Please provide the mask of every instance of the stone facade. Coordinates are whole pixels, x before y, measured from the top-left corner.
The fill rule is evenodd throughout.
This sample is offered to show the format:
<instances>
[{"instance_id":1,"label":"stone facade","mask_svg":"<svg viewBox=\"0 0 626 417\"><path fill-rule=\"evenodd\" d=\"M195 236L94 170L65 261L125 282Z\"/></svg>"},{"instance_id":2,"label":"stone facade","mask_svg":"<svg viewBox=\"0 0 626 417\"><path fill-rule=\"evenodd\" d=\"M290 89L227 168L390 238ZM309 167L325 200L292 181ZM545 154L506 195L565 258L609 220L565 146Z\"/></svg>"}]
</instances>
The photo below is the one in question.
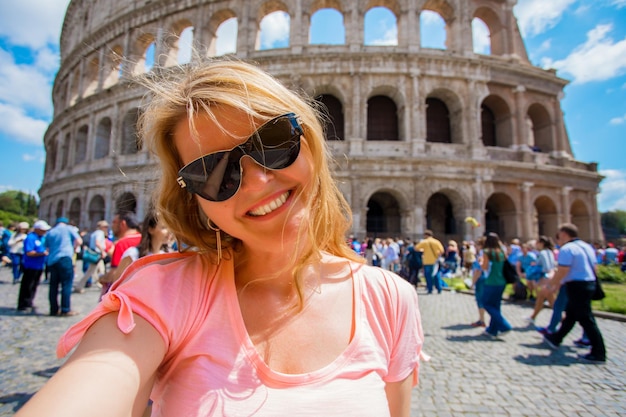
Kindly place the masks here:
<instances>
[{"instance_id":1,"label":"stone facade","mask_svg":"<svg viewBox=\"0 0 626 417\"><path fill-rule=\"evenodd\" d=\"M487 230L498 232L503 239L554 236L558 223L568 221L577 224L584 239L602 240L596 196L601 178L595 164L574 160L559 103L566 80L530 64L512 10L516 0L213 0L152 1L148 0L71 0L61 36L61 66L53 89L54 118L44 137L47 156L45 178L40 190L42 218L50 220L63 214L82 227L91 227L102 218L110 219L118 208L130 208L142 217L158 174L154 158L137 143L135 125L144 92L132 83L132 75L146 71L146 53L152 43L156 56L151 71L177 64L180 34L187 28L193 27L194 60L215 56L219 25L235 17L237 24L236 57L257 63L289 86L326 103L330 117L328 146L335 157L334 172L354 212L354 235L420 237L428 227L441 239L473 239ZM385 7L396 17L397 45L388 46L364 45L364 16L372 7ZM323 9L335 9L343 18L345 42L339 45L318 45L307 42L313 14ZM278 10L289 14L289 47L259 50L262 18ZM438 13L445 23L446 49L431 49L420 46L420 13L426 10ZM473 52L471 23L477 17L490 29L491 54L485 55ZM464 220L472 216L481 223L476 229Z\"/></svg>"}]
</instances>

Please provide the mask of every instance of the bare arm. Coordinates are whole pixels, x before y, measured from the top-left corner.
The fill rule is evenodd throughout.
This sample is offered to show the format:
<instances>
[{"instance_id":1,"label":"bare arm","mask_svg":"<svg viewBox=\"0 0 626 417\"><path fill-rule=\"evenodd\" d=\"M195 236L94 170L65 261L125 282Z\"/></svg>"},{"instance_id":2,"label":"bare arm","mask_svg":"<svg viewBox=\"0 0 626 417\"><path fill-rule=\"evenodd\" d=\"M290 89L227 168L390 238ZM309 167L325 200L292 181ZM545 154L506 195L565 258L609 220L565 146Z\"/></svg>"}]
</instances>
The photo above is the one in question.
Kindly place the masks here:
<instances>
[{"instance_id":1,"label":"bare arm","mask_svg":"<svg viewBox=\"0 0 626 417\"><path fill-rule=\"evenodd\" d=\"M166 349L163 339L151 325L139 316L135 316L136 328L129 334L124 334L116 327L117 313L111 313L98 320L86 333L75 352L61 368L37 394L18 411L16 417L42 416L53 417L72 417L76 416L105 417L140 417L146 408L156 372L165 355Z\"/></svg>"},{"instance_id":2,"label":"bare arm","mask_svg":"<svg viewBox=\"0 0 626 417\"><path fill-rule=\"evenodd\" d=\"M391 417L409 417L410 415L411 394L413 378L413 374L411 374L404 380L391 383L386 383L385 390L389 406L390 414Z\"/></svg>"},{"instance_id":3,"label":"bare arm","mask_svg":"<svg viewBox=\"0 0 626 417\"><path fill-rule=\"evenodd\" d=\"M133 262L132 258L129 256L122 258L119 264L116 268L111 268L109 272L108 272L100 278L100 283L112 283L118 280L127 267Z\"/></svg>"},{"instance_id":4,"label":"bare arm","mask_svg":"<svg viewBox=\"0 0 626 417\"><path fill-rule=\"evenodd\" d=\"M558 266L553 276L550 280L548 286L551 291L556 292L560 289L562 279L569 273L570 267L564 266Z\"/></svg>"}]
</instances>

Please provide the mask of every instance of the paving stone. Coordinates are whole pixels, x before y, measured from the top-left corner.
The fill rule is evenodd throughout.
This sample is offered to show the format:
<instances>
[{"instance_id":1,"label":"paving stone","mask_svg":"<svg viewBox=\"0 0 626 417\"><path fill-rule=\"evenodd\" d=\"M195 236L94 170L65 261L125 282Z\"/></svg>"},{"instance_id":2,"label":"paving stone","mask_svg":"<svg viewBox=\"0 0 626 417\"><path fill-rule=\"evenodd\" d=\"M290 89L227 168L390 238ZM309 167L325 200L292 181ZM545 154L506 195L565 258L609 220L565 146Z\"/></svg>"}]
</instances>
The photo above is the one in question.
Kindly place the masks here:
<instances>
[{"instance_id":1,"label":"paving stone","mask_svg":"<svg viewBox=\"0 0 626 417\"><path fill-rule=\"evenodd\" d=\"M415 417L472 416L614 416L626 414L626 323L602 318L597 319L607 345L608 361L604 366L581 363L575 355L585 350L573 346L573 340L580 338L581 329L576 326L557 352L550 351L542 342L541 336L523 320L530 314L531 305L503 302L503 313L515 328L504 340L491 340L481 336L482 329L468 326L478 318L474 298L468 294L445 292L439 295L424 295L421 287L418 292L424 330L426 337L424 349L433 358L420 366L420 384L414 389L411 404L411 415ZM15 309L19 285L12 285L9 268L1 268L0 273L0 400L0 417L10 416L39 389L64 362L55 357L56 343L60 336L97 304L99 290L93 287L82 294L72 294L72 308L81 313L73 317L50 317L44 314L48 311L48 285L41 283L35 302L41 315L17 315ZM546 325L552 310L546 309L538 316L537 325Z\"/></svg>"}]
</instances>

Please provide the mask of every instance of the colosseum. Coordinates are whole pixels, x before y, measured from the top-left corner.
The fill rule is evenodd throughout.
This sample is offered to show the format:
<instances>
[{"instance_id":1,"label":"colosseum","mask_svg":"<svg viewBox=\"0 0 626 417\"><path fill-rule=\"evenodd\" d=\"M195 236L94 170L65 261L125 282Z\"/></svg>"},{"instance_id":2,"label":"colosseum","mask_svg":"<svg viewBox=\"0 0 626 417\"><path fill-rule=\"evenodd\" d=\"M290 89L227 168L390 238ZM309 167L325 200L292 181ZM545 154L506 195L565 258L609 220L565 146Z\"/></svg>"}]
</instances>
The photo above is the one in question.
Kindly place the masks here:
<instances>
[{"instance_id":1,"label":"colosseum","mask_svg":"<svg viewBox=\"0 0 626 417\"><path fill-rule=\"evenodd\" d=\"M40 190L40 217L51 220L62 214L81 227L92 227L101 218L110 219L117 209L133 209L140 218L146 210L158 171L153 157L139 143L135 128L145 92L131 81L135 75L223 54L218 47L228 24L236 37L231 55L260 65L287 85L324 103L329 111L328 145L335 158L333 171L353 211L353 231L356 236L385 236L420 237L428 227L441 239L470 239L487 231L496 231L505 239L553 236L560 221L577 223L583 239L602 240L596 196L601 178L596 164L577 161L573 156L560 104L567 81L530 63L513 11L516 0L81 0L70 0L60 37L61 64L53 89L54 117L45 135L46 160L45 177ZM396 38L384 45L367 43L368 13L381 10L393 17ZM264 19L279 14L288 24L288 41L277 47L263 47ZM445 44L437 48L424 44L423 13L440 18ZM327 16L337 17L330 30L344 38L334 43L316 42L310 35ZM477 21L488 30L488 53L475 52L472 25ZM192 58L181 56L188 45L195 51ZM192 40L182 45L186 35L192 34ZM473 226L468 218L475 218L481 224Z\"/></svg>"}]
</instances>

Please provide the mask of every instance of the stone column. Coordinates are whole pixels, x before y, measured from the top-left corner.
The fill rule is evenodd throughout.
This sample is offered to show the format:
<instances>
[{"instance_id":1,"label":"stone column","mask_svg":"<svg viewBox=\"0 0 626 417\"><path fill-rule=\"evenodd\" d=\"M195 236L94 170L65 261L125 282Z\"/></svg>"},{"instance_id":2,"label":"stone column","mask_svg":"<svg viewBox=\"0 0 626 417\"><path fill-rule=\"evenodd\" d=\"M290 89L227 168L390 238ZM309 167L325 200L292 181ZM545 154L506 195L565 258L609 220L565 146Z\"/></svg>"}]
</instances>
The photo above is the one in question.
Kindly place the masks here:
<instances>
[{"instance_id":1,"label":"stone column","mask_svg":"<svg viewBox=\"0 0 626 417\"><path fill-rule=\"evenodd\" d=\"M409 89L411 102L409 110L410 118L409 130L407 139L411 141L412 151L412 156L416 157L424 154L425 146L425 138L421 131L422 125L424 124L422 100L420 94L420 75L419 70L416 69L411 71L410 76L411 88Z\"/></svg>"},{"instance_id":2,"label":"stone column","mask_svg":"<svg viewBox=\"0 0 626 417\"><path fill-rule=\"evenodd\" d=\"M530 197L530 190L535 184L531 182L524 182L518 186L521 192L521 211L520 216L522 224L522 228L521 233L523 240L527 240L531 238L534 234L532 228L532 218L533 212Z\"/></svg>"},{"instance_id":3,"label":"stone column","mask_svg":"<svg viewBox=\"0 0 626 417\"><path fill-rule=\"evenodd\" d=\"M290 45L292 54L297 55L301 54L303 46L306 42L308 45L308 30L310 22L310 18L307 18L309 14L303 15L302 9L301 0L295 0L295 8L294 15L290 15ZM304 40L306 36L306 41Z\"/></svg>"},{"instance_id":4,"label":"stone column","mask_svg":"<svg viewBox=\"0 0 626 417\"><path fill-rule=\"evenodd\" d=\"M420 26L418 13L415 2L409 1L407 8L403 13L403 18L402 25L405 29L403 31L406 37L405 45L407 46L409 52L418 52L420 48Z\"/></svg>"},{"instance_id":5,"label":"stone column","mask_svg":"<svg viewBox=\"0 0 626 417\"><path fill-rule=\"evenodd\" d=\"M526 116L524 112L524 94L526 90L524 86L518 85L514 90L516 107L515 112L516 136L513 142L513 147L517 149L524 148L528 149L528 145L526 123Z\"/></svg>"},{"instance_id":6,"label":"stone column","mask_svg":"<svg viewBox=\"0 0 626 417\"><path fill-rule=\"evenodd\" d=\"M107 58L105 52L105 48L103 47L98 51L99 59L99 64L97 78L97 83L96 92L100 92L102 90L105 76L105 68L108 67L108 62L105 62Z\"/></svg>"},{"instance_id":7,"label":"stone column","mask_svg":"<svg viewBox=\"0 0 626 417\"><path fill-rule=\"evenodd\" d=\"M358 74L352 74L352 116L351 114L352 131L349 137L349 151L350 155L363 155L363 147L365 138L364 131L361 120L362 120L363 109L367 107L361 101L361 76Z\"/></svg>"},{"instance_id":8,"label":"stone column","mask_svg":"<svg viewBox=\"0 0 626 417\"><path fill-rule=\"evenodd\" d=\"M570 193L573 188L569 186L565 186L560 190L561 200L561 209L558 216L559 220L559 224L564 223L571 223L571 214L569 210L570 204Z\"/></svg>"},{"instance_id":9,"label":"stone column","mask_svg":"<svg viewBox=\"0 0 626 417\"><path fill-rule=\"evenodd\" d=\"M359 10L359 2L350 2L351 7L347 13L349 13L349 19L346 19L347 24L345 25L346 33L346 44L349 46L350 52L357 52L361 50L364 42L364 29L363 16Z\"/></svg>"}]
</instances>

